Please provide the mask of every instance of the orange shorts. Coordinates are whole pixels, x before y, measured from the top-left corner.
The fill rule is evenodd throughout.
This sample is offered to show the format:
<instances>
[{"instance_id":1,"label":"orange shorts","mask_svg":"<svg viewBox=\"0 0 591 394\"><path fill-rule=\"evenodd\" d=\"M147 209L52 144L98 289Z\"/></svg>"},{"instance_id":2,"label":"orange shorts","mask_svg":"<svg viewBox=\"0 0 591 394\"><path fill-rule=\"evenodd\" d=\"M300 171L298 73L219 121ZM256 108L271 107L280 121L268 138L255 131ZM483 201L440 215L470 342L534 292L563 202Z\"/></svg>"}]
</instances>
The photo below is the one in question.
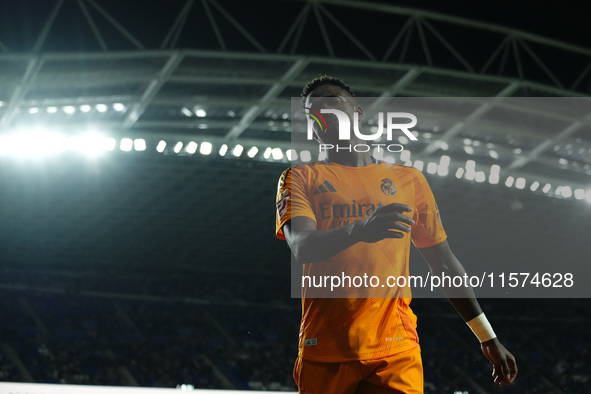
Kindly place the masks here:
<instances>
[{"instance_id":1,"label":"orange shorts","mask_svg":"<svg viewBox=\"0 0 591 394\"><path fill-rule=\"evenodd\" d=\"M299 393L306 394L423 394L423 371L420 348L418 346L413 349L378 360L365 360L337 363L316 362L297 358L294 370L294 379L299 388Z\"/></svg>"}]
</instances>

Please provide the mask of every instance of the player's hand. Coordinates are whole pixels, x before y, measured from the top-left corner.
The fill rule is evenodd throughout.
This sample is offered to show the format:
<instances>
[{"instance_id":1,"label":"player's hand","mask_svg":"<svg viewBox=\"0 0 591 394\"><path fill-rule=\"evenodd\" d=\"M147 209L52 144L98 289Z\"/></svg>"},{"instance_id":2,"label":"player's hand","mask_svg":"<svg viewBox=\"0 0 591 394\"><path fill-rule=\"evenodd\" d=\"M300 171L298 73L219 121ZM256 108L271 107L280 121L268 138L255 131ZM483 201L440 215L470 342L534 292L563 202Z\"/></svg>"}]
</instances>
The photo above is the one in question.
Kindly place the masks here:
<instances>
[{"instance_id":1,"label":"player's hand","mask_svg":"<svg viewBox=\"0 0 591 394\"><path fill-rule=\"evenodd\" d=\"M361 221L355 222L353 232L361 242L373 243L388 238L402 238L407 233L411 231L410 226L414 225L415 221L402 213L407 212L411 212L412 208L407 205L395 203L391 203L377 209L370 215Z\"/></svg>"},{"instance_id":2,"label":"player's hand","mask_svg":"<svg viewBox=\"0 0 591 394\"><path fill-rule=\"evenodd\" d=\"M497 338L481 343L482 350L484 354L493 366L493 371L492 375L495 383L497 383L502 386L512 383L516 377L518 372L516 362L514 356L499 342Z\"/></svg>"}]
</instances>

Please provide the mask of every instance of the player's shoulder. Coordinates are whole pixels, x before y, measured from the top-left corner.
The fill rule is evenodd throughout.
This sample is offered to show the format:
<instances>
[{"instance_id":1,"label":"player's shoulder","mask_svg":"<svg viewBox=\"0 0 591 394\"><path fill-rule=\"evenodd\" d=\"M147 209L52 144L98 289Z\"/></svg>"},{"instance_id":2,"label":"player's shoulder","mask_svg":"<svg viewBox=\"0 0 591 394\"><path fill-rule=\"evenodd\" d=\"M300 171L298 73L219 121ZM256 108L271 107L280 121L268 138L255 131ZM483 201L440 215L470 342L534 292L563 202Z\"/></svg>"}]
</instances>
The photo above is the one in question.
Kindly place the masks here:
<instances>
[{"instance_id":1,"label":"player's shoulder","mask_svg":"<svg viewBox=\"0 0 591 394\"><path fill-rule=\"evenodd\" d=\"M314 161L312 162L295 165L289 167L283 171L282 176L286 178L292 174L295 173L301 174L309 172L314 170L315 167L319 165L324 165L325 163L321 161Z\"/></svg>"},{"instance_id":2,"label":"player's shoulder","mask_svg":"<svg viewBox=\"0 0 591 394\"><path fill-rule=\"evenodd\" d=\"M401 173L405 173L411 175L415 177L423 177L423 175L421 171L416 168L412 166L408 166L403 164L397 163L391 164L383 162L380 163L386 166L390 169L395 172Z\"/></svg>"}]
</instances>

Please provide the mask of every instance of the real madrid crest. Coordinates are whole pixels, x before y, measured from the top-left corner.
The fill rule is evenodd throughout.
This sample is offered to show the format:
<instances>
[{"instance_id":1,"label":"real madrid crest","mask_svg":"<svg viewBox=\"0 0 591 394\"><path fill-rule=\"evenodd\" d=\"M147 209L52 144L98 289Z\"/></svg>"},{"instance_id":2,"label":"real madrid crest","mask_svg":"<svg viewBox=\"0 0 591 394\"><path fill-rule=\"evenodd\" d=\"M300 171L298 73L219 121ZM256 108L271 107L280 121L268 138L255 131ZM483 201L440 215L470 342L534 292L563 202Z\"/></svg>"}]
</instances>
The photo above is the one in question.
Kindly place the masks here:
<instances>
[{"instance_id":1,"label":"real madrid crest","mask_svg":"<svg viewBox=\"0 0 591 394\"><path fill-rule=\"evenodd\" d=\"M382 179L382 183L380 187L383 193L387 195L388 196L393 196L396 194L397 190L395 185L393 185L393 181L389 179L385 178L386 179Z\"/></svg>"}]
</instances>

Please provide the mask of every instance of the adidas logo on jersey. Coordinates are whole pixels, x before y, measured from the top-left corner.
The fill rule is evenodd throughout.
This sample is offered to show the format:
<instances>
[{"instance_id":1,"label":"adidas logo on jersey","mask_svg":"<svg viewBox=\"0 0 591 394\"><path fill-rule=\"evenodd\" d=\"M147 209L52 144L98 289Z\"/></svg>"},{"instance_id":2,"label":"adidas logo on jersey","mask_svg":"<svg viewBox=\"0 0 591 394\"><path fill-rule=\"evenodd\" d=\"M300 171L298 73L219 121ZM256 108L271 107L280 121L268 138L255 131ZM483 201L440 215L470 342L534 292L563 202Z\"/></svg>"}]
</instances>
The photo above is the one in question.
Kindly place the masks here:
<instances>
[{"instance_id":1,"label":"adidas logo on jersey","mask_svg":"<svg viewBox=\"0 0 591 394\"><path fill-rule=\"evenodd\" d=\"M319 185L317 189L313 194L316 195L321 193L336 192L336 190L332 184L327 180L326 181Z\"/></svg>"},{"instance_id":2,"label":"adidas logo on jersey","mask_svg":"<svg viewBox=\"0 0 591 394\"><path fill-rule=\"evenodd\" d=\"M317 344L317 338L310 338L305 340L305 346L316 346Z\"/></svg>"}]
</instances>

